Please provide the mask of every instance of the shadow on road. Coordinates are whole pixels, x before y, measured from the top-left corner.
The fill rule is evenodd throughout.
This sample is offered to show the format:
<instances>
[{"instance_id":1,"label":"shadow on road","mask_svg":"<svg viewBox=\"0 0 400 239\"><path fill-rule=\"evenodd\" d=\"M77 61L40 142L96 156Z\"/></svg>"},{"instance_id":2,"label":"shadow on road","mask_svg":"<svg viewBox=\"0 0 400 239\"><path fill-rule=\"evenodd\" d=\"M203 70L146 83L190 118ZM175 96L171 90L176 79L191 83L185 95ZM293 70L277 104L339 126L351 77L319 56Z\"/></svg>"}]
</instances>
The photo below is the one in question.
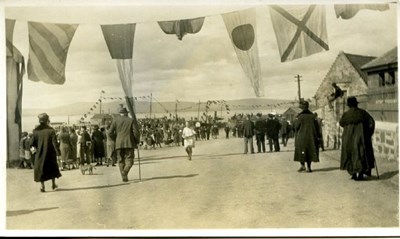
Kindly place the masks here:
<instances>
[{"instance_id":1,"label":"shadow on road","mask_svg":"<svg viewBox=\"0 0 400 239\"><path fill-rule=\"evenodd\" d=\"M378 176L371 176L368 180L385 180L389 179L393 177L399 173L399 170L394 170L396 171L392 171L386 172L380 175L379 179L376 177Z\"/></svg>"},{"instance_id":2,"label":"shadow on road","mask_svg":"<svg viewBox=\"0 0 400 239\"><path fill-rule=\"evenodd\" d=\"M44 211L56 209L60 208L58 207L50 207L48 208L41 208L30 210L20 210L10 211L6 211L6 215L7 217L16 216L32 213L38 211Z\"/></svg>"},{"instance_id":3,"label":"shadow on road","mask_svg":"<svg viewBox=\"0 0 400 239\"><path fill-rule=\"evenodd\" d=\"M155 177L142 179L141 181L137 181L134 183L147 181L154 180L165 179L182 178L188 178L198 176L198 174L191 174L187 175L175 175L171 176Z\"/></svg>"},{"instance_id":4,"label":"shadow on road","mask_svg":"<svg viewBox=\"0 0 400 239\"><path fill-rule=\"evenodd\" d=\"M324 172L337 170L341 169L338 167L330 167L326 168L314 169L311 170L314 172Z\"/></svg>"},{"instance_id":5,"label":"shadow on road","mask_svg":"<svg viewBox=\"0 0 400 239\"><path fill-rule=\"evenodd\" d=\"M120 183L122 184L109 185L97 186L89 187L73 188L58 188L57 191L74 191L85 190L98 189L114 187L121 186L125 186L129 184L130 183Z\"/></svg>"}]
</instances>

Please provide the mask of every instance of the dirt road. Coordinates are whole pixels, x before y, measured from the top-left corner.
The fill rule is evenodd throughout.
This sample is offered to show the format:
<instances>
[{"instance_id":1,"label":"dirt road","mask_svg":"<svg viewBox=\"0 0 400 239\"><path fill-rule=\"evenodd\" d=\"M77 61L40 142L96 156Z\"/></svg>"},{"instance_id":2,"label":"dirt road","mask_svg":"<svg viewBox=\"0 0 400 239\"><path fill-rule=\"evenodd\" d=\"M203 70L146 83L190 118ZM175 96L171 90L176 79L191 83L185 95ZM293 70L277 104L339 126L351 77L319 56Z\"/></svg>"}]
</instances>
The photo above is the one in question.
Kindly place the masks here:
<instances>
[{"instance_id":1,"label":"dirt road","mask_svg":"<svg viewBox=\"0 0 400 239\"><path fill-rule=\"evenodd\" d=\"M39 192L39 184L33 181L33 170L7 169L7 200L6 229L204 229L307 228L399 227L398 212L399 197L398 188L398 162L378 162L380 179L374 177L361 182L352 181L346 171L339 170L339 151L327 151L321 152L320 162L313 164L313 173L298 173L299 164L293 161L293 142L289 141L288 147L282 147L282 152L277 153L243 154L243 140L238 138L197 141L192 162L188 160L183 147L166 147L154 150L141 150L141 181L137 164L132 169L129 175L129 182L123 184L117 167L98 166L92 175L82 175L78 170L62 171L63 176L57 181L59 189L53 192L49 181L46 185L48 193Z\"/></svg>"}]
</instances>

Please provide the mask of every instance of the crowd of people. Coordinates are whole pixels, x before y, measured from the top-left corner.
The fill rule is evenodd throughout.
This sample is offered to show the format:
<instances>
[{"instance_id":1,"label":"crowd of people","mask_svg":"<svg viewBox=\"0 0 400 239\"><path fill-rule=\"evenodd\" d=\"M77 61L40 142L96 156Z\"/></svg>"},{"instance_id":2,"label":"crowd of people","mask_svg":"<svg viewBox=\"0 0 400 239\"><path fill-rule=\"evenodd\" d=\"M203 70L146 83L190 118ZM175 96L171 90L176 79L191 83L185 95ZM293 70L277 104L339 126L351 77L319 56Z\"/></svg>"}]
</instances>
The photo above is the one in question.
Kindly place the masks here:
<instances>
[{"instance_id":1,"label":"crowd of people","mask_svg":"<svg viewBox=\"0 0 400 239\"><path fill-rule=\"evenodd\" d=\"M114 166L118 164L123 182L128 181L128 174L134 162L136 148L155 149L164 146L184 146L189 160L192 160L193 150L196 141L203 140L210 140L210 134L214 139L218 137L220 129L224 129L227 140L230 136L244 138L244 153L255 153L254 138L257 146L257 153L266 153L266 141L268 140L269 152L279 152L281 143L286 148L289 138L294 137L294 161L299 162L300 166L297 172L312 172L311 166L312 162L319 162L319 149L324 150L322 136L322 121L316 113L310 112L308 101L301 101L299 105L301 111L293 122L287 121L284 116L271 113L264 116L260 113L254 114L236 114L223 124L219 122L200 122L195 119L187 121L183 118L175 120L165 118L159 119L145 119L137 121L129 117L127 109L123 107L119 110L119 115L102 127L95 125L91 127L83 126L79 128L63 126L57 131L50 126L49 116L45 113L39 115L39 124L31 133L23 132L20 143L20 168L34 168L34 180L41 183L41 192L45 191L44 181L52 179L52 188L56 189L55 178L61 177L60 171L77 168L81 165L94 163L98 166L105 164ZM371 138L374 131L374 120L365 110L358 108L358 103L356 97L349 97L347 103L349 110L344 113L339 123L343 127L341 159L340 168L349 172L354 180L362 180L364 175L371 176L371 170L375 165Z\"/></svg>"}]
</instances>

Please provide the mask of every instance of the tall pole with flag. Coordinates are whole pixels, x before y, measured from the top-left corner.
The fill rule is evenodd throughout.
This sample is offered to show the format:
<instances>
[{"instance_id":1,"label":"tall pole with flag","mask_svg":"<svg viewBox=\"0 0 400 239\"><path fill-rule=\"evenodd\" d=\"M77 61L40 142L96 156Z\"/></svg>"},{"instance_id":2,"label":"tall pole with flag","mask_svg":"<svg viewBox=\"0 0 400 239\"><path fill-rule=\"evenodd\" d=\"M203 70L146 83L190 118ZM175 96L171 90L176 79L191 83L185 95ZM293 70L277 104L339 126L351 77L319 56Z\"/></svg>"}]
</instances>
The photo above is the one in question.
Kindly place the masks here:
<instances>
[{"instance_id":1,"label":"tall pole with flag","mask_svg":"<svg viewBox=\"0 0 400 239\"><path fill-rule=\"evenodd\" d=\"M136 144L139 144L140 139L139 126L136 118L135 109L135 104L133 96L132 88L133 82L133 64L132 60L133 56L133 50L135 29L136 23L131 24L102 25L101 26L102 32L111 56L115 61L119 75L120 80L125 94L125 99L131 116L133 120L134 126L134 133ZM140 158L139 149L137 146L139 169L139 179L141 180Z\"/></svg>"}]
</instances>

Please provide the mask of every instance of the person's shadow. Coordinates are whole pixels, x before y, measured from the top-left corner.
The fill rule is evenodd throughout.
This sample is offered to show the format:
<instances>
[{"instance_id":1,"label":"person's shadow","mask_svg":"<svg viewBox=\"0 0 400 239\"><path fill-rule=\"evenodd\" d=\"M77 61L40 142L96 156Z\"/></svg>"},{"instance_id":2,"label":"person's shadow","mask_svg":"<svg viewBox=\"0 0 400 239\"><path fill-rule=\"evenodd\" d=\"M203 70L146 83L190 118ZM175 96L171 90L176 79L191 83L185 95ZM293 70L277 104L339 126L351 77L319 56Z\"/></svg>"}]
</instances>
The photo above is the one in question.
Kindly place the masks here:
<instances>
[{"instance_id":1,"label":"person's shadow","mask_svg":"<svg viewBox=\"0 0 400 239\"><path fill-rule=\"evenodd\" d=\"M121 184L107 185L98 186L88 187L72 188L59 188L55 191L74 191L85 190L98 189L114 187L123 186L129 185L129 183L119 183Z\"/></svg>"},{"instance_id":2,"label":"person's shadow","mask_svg":"<svg viewBox=\"0 0 400 239\"><path fill-rule=\"evenodd\" d=\"M312 169L313 172L326 172L330 171L339 170L339 167L329 167L327 168L322 168L316 169Z\"/></svg>"},{"instance_id":3,"label":"person's shadow","mask_svg":"<svg viewBox=\"0 0 400 239\"><path fill-rule=\"evenodd\" d=\"M178 175L166 176L158 177L146 178L139 180L135 180L135 183L147 181L154 180L161 180L166 179L183 178L188 178L198 176L198 174L190 174L186 175Z\"/></svg>"},{"instance_id":4,"label":"person's shadow","mask_svg":"<svg viewBox=\"0 0 400 239\"><path fill-rule=\"evenodd\" d=\"M50 207L48 208L41 208L30 210L22 210L6 211L6 217L16 216L32 213L38 211L43 211L57 209L60 207Z\"/></svg>"},{"instance_id":5,"label":"person's shadow","mask_svg":"<svg viewBox=\"0 0 400 239\"><path fill-rule=\"evenodd\" d=\"M368 178L367 180L387 180L393 177L399 173L399 170L394 170L396 171L391 171L383 173L384 174L379 175L379 179L377 175L374 175Z\"/></svg>"}]
</instances>

